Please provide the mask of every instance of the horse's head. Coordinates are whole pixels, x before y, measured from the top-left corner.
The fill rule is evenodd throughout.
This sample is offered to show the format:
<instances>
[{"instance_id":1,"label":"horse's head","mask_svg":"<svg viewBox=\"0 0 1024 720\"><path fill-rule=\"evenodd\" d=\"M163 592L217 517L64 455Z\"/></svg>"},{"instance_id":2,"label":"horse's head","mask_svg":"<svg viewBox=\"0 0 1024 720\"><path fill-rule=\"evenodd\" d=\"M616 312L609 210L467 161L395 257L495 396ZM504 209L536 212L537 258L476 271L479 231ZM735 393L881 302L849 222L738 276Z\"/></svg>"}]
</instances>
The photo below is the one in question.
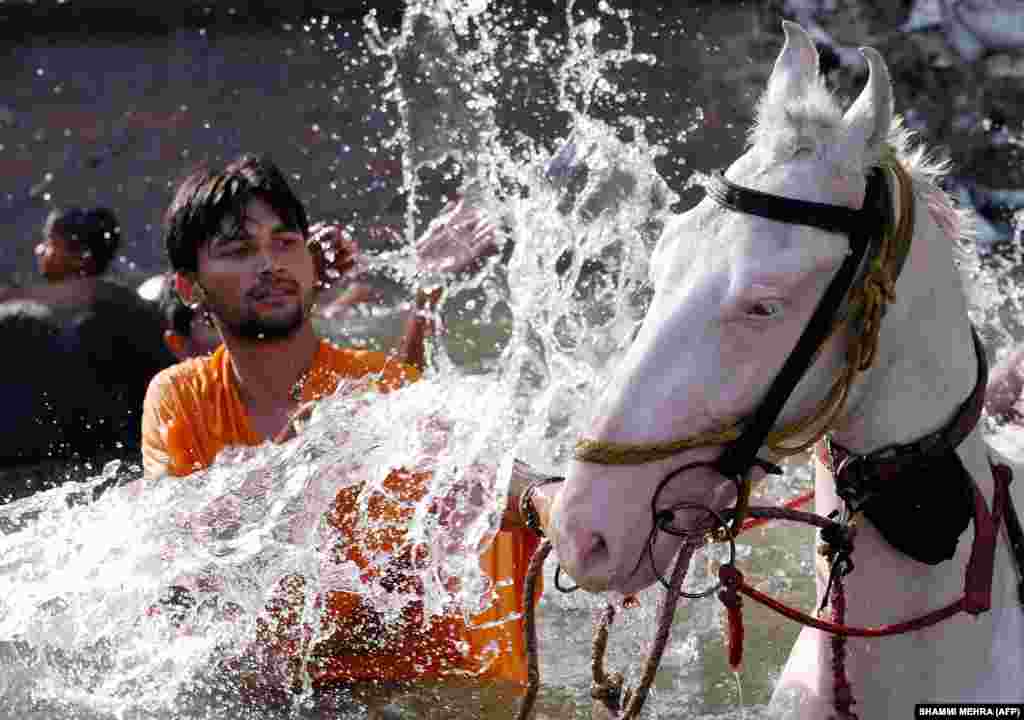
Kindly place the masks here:
<instances>
[{"instance_id":1,"label":"horse's head","mask_svg":"<svg viewBox=\"0 0 1024 720\"><path fill-rule=\"evenodd\" d=\"M785 222L724 207L721 199L708 198L667 225L651 260L651 272L655 293L643 325L606 392L553 511L553 540L562 566L586 589L632 592L651 584L681 546L679 534L653 531L656 512L672 508L670 529L684 533L708 528L709 514L687 503L723 510L737 499L737 482L718 465L730 435L722 429L750 419L768 393L851 250L851 234L823 229L828 223ZM869 171L881 163L892 120L892 89L888 72L878 52L863 49L870 70L866 89L844 115L818 74L818 55L808 35L796 24L785 22L786 38L761 101L747 152L729 167L724 177L733 184L778 197L857 210L866 202ZM772 422L775 429L816 414L844 363L846 347L841 331L827 340ZM741 471L753 480L764 471L748 465Z\"/></svg>"}]
</instances>

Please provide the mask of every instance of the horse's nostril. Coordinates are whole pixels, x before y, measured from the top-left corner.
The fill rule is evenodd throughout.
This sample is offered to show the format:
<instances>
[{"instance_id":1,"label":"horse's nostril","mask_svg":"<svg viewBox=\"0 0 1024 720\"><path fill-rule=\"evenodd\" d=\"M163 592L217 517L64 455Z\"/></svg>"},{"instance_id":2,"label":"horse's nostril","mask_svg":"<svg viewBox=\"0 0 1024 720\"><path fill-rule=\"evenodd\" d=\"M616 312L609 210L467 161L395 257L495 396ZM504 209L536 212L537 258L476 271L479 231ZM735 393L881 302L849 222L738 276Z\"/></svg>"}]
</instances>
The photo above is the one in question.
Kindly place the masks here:
<instances>
[{"instance_id":1,"label":"horse's nostril","mask_svg":"<svg viewBox=\"0 0 1024 720\"><path fill-rule=\"evenodd\" d=\"M612 552L607 537L600 532L601 528L571 513L567 513L554 523L552 537L561 567L577 583L589 590L594 590L596 582L603 581L605 574L610 571Z\"/></svg>"}]
</instances>

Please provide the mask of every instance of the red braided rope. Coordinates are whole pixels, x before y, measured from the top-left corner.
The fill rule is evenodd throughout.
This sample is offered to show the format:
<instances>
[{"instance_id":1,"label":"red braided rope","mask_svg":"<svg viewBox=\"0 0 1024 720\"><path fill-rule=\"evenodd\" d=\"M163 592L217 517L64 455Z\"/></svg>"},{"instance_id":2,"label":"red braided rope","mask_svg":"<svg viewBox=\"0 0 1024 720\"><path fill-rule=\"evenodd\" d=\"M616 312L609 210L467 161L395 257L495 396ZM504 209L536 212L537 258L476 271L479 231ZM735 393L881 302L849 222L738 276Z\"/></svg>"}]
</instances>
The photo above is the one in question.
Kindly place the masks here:
<instances>
[{"instance_id":1,"label":"red braided rope","mask_svg":"<svg viewBox=\"0 0 1024 720\"><path fill-rule=\"evenodd\" d=\"M838 714L834 720L858 720L858 716L850 709L856 704L845 668L847 635L835 635L831 637L833 684L833 705ZM843 625L845 621L845 597L843 575L839 574L836 578L832 589L830 601L833 622L838 625Z\"/></svg>"},{"instance_id":2,"label":"red braided rope","mask_svg":"<svg viewBox=\"0 0 1024 720\"><path fill-rule=\"evenodd\" d=\"M789 606L757 590L741 579L737 587L739 592L762 604L787 618L822 631L838 635L858 637L880 637L905 633L928 627L944 620L965 609L963 597L951 604L909 621L875 627L865 627L849 626L819 619Z\"/></svg>"},{"instance_id":3,"label":"red braided rope","mask_svg":"<svg viewBox=\"0 0 1024 720\"><path fill-rule=\"evenodd\" d=\"M815 494L813 489L791 499L782 505L781 508L791 510L801 507L814 499ZM742 525L739 531L741 533L751 529L768 523L775 518L767 517L749 517Z\"/></svg>"},{"instance_id":4,"label":"red braided rope","mask_svg":"<svg viewBox=\"0 0 1024 720\"><path fill-rule=\"evenodd\" d=\"M1006 466L993 464L993 475L995 483L992 512L990 513L979 490L975 486L975 542L967 568L965 593L957 600L943 607L911 620L874 627L858 627L819 619L781 602L747 584L737 570L736 590L783 616L807 626L836 635L859 637L883 637L915 631L941 622L962 611L974 615L990 609L991 558L985 559L982 555L991 554L979 550L979 545L994 546L1009 492L1012 475ZM790 502L799 500L801 496ZM792 518L807 521L802 518Z\"/></svg>"}]
</instances>

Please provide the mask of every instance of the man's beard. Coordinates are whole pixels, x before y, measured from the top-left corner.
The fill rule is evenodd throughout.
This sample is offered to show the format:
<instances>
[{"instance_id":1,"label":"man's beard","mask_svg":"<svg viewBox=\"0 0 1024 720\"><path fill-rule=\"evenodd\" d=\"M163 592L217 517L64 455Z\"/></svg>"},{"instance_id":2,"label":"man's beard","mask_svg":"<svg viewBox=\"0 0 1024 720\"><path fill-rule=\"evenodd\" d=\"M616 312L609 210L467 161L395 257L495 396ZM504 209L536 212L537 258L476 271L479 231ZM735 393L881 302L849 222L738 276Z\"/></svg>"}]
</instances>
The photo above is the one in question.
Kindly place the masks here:
<instances>
[{"instance_id":1,"label":"man's beard","mask_svg":"<svg viewBox=\"0 0 1024 720\"><path fill-rule=\"evenodd\" d=\"M222 331L239 339L262 342L271 342L289 338L299 331L311 314L315 299L316 288L310 290L293 312L284 317L274 318L261 317L254 312L244 312L237 314L229 313L217 302L211 303L208 296L206 301L207 309L213 316L221 327Z\"/></svg>"}]
</instances>

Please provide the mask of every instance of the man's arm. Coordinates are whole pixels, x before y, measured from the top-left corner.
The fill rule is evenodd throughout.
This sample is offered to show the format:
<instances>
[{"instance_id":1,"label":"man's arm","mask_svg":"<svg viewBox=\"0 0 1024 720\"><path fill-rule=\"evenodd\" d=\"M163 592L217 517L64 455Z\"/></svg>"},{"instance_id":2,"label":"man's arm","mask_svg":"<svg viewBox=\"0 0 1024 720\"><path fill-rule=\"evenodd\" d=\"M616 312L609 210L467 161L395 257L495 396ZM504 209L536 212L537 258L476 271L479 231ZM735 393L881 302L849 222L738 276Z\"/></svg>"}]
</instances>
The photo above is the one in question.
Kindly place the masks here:
<instances>
[{"instance_id":1,"label":"man's arm","mask_svg":"<svg viewBox=\"0 0 1024 720\"><path fill-rule=\"evenodd\" d=\"M433 336L436 328L435 321L435 312L436 306L442 294L440 287L429 291L417 290L413 309L405 323L405 329L396 354L398 359L407 365L414 367L422 373L426 367L426 338Z\"/></svg>"},{"instance_id":2,"label":"man's arm","mask_svg":"<svg viewBox=\"0 0 1024 720\"><path fill-rule=\"evenodd\" d=\"M173 410L176 405L172 383L168 377L166 371L162 371L151 380L144 399L141 423L141 448L144 472L146 478L154 478L170 474L177 474L173 470L174 465L168 441L169 431L169 420L173 415Z\"/></svg>"},{"instance_id":3,"label":"man's arm","mask_svg":"<svg viewBox=\"0 0 1024 720\"><path fill-rule=\"evenodd\" d=\"M418 274L422 277L430 277L436 282L450 279L460 274L473 272L479 269L483 260L497 251L497 230L490 218L481 210L467 205L461 200L446 207L432 222L415 246ZM444 290L441 285L417 288L413 310L405 325L405 331L398 347L397 358L423 372L426 365L426 340L438 330L435 313Z\"/></svg>"}]
</instances>

